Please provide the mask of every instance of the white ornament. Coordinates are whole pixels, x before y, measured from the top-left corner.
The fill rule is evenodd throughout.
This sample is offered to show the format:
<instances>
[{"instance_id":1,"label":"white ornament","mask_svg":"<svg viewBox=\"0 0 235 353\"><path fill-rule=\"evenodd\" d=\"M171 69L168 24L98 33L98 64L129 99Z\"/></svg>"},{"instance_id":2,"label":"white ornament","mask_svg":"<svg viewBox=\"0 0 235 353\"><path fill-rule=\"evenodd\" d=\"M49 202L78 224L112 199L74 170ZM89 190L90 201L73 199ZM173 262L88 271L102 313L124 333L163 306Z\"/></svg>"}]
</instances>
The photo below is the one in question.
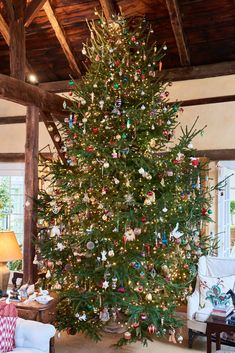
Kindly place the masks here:
<instances>
[{"instance_id":1,"label":"white ornament","mask_svg":"<svg viewBox=\"0 0 235 353\"><path fill-rule=\"evenodd\" d=\"M78 312L77 314L76 312L75 317L79 319L79 321L86 321L87 319L86 315L84 312L81 316Z\"/></svg>"},{"instance_id":2,"label":"white ornament","mask_svg":"<svg viewBox=\"0 0 235 353\"><path fill-rule=\"evenodd\" d=\"M142 168L141 168L138 170L139 174L143 175L145 172L146 171Z\"/></svg>"},{"instance_id":3,"label":"white ornament","mask_svg":"<svg viewBox=\"0 0 235 353\"><path fill-rule=\"evenodd\" d=\"M102 288L104 288L105 290L109 287L109 283L106 279L102 284Z\"/></svg>"},{"instance_id":4,"label":"white ornament","mask_svg":"<svg viewBox=\"0 0 235 353\"><path fill-rule=\"evenodd\" d=\"M139 109L144 110L146 109L145 105L141 105L141 108Z\"/></svg>"},{"instance_id":5,"label":"white ornament","mask_svg":"<svg viewBox=\"0 0 235 353\"><path fill-rule=\"evenodd\" d=\"M162 210L165 214L168 210L165 206Z\"/></svg>"},{"instance_id":6,"label":"white ornament","mask_svg":"<svg viewBox=\"0 0 235 353\"><path fill-rule=\"evenodd\" d=\"M60 252L61 251L64 249L65 249L65 245L64 245L61 243L57 243L57 248Z\"/></svg>"},{"instance_id":7,"label":"white ornament","mask_svg":"<svg viewBox=\"0 0 235 353\"><path fill-rule=\"evenodd\" d=\"M125 240L128 241L134 241L135 239L135 234L133 230L134 229L128 228L124 234Z\"/></svg>"},{"instance_id":8,"label":"white ornament","mask_svg":"<svg viewBox=\"0 0 235 353\"><path fill-rule=\"evenodd\" d=\"M60 236L61 233L59 227L57 226L53 226L51 230L51 237L53 237L57 235L58 236Z\"/></svg>"},{"instance_id":9,"label":"white ornament","mask_svg":"<svg viewBox=\"0 0 235 353\"><path fill-rule=\"evenodd\" d=\"M101 109L103 110L104 104L104 100L100 100L99 103Z\"/></svg>"},{"instance_id":10,"label":"white ornament","mask_svg":"<svg viewBox=\"0 0 235 353\"><path fill-rule=\"evenodd\" d=\"M114 250L109 250L108 252L108 256L111 257L115 256L114 255Z\"/></svg>"},{"instance_id":11,"label":"white ornament","mask_svg":"<svg viewBox=\"0 0 235 353\"><path fill-rule=\"evenodd\" d=\"M107 259L106 254L107 256L107 251L103 250L101 253L101 259L102 261L106 261Z\"/></svg>"},{"instance_id":12,"label":"white ornament","mask_svg":"<svg viewBox=\"0 0 235 353\"><path fill-rule=\"evenodd\" d=\"M104 168L109 168L109 163L107 162L106 161L103 165Z\"/></svg>"},{"instance_id":13,"label":"white ornament","mask_svg":"<svg viewBox=\"0 0 235 353\"><path fill-rule=\"evenodd\" d=\"M82 52L83 55L86 55L87 53L85 47L83 47Z\"/></svg>"},{"instance_id":14,"label":"white ornament","mask_svg":"<svg viewBox=\"0 0 235 353\"><path fill-rule=\"evenodd\" d=\"M52 277L51 276L50 270L47 270L45 277L48 279Z\"/></svg>"},{"instance_id":15,"label":"white ornament","mask_svg":"<svg viewBox=\"0 0 235 353\"><path fill-rule=\"evenodd\" d=\"M188 143L188 148L191 149L193 149L193 144L191 142L189 145Z\"/></svg>"},{"instance_id":16,"label":"white ornament","mask_svg":"<svg viewBox=\"0 0 235 353\"><path fill-rule=\"evenodd\" d=\"M182 232L178 231L179 223L177 223L176 226L170 234L170 238L174 237L176 239L180 238L183 234Z\"/></svg>"},{"instance_id":17,"label":"white ornament","mask_svg":"<svg viewBox=\"0 0 235 353\"><path fill-rule=\"evenodd\" d=\"M116 178L114 176L114 183L117 185L121 182Z\"/></svg>"}]
</instances>

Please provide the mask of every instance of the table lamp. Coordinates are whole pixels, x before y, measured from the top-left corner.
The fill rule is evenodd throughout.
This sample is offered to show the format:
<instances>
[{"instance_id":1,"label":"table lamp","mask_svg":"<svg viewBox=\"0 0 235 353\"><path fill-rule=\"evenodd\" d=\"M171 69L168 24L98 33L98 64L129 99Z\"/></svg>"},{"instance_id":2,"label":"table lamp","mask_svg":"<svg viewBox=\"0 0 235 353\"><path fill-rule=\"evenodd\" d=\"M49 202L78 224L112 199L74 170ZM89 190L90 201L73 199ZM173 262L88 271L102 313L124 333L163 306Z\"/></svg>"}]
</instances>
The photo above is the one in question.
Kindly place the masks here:
<instances>
[{"instance_id":1,"label":"table lamp","mask_svg":"<svg viewBox=\"0 0 235 353\"><path fill-rule=\"evenodd\" d=\"M15 233L12 231L0 231L0 289L2 292L2 296L5 296L6 294L9 280L10 272L7 266L7 262L15 260L22 259L22 254L20 248L16 239Z\"/></svg>"}]
</instances>

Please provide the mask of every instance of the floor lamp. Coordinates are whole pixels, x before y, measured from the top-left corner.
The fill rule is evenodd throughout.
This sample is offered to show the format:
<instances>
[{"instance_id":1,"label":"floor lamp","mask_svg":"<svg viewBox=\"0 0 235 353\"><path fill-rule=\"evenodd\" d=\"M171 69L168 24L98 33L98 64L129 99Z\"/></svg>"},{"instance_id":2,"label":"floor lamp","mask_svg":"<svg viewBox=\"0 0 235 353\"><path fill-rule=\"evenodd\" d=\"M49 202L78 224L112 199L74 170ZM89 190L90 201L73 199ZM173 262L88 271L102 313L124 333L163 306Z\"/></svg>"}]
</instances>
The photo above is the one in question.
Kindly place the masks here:
<instances>
[{"instance_id":1,"label":"floor lamp","mask_svg":"<svg viewBox=\"0 0 235 353\"><path fill-rule=\"evenodd\" d=\"M19 260L17 259L22 259L22 254L14 232L12 231L0 231L0 285L1 295L6 297L8 284L9 283L10 271L8 268L7 263L10 261Z\"/></svg>"}]
</instances>

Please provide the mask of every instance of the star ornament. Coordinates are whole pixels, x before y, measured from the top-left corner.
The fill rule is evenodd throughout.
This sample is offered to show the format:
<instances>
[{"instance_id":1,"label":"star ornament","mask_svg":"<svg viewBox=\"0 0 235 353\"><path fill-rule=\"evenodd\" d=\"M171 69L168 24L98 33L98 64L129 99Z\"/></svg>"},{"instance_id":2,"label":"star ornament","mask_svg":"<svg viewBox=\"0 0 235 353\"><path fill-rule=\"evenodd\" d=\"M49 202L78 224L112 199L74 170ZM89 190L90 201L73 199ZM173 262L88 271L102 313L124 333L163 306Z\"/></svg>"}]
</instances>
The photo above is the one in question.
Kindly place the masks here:
<instances>
[{"instance_id":1,"label":"star ornament","mask_svg":"<svg viewBox=\"0 0 235 353\"><path fill-rule=\"evenodd\" d=\"M106 290L109 286L109 283L106 279L102 284L102 288Z\"/></svg>"}]
</instances>

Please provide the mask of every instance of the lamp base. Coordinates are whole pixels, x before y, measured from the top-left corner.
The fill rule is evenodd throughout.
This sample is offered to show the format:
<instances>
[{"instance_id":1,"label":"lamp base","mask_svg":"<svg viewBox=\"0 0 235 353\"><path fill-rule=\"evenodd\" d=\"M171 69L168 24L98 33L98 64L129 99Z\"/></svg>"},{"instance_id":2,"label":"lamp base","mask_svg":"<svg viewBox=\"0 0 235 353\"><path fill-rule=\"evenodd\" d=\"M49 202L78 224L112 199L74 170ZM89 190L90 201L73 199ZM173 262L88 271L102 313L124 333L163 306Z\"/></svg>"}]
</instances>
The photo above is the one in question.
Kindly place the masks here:
<instances>
[{"instance_id":1,"label":"lamp base","mask_svg":"<svg viewBox=\"0 0 235 353\"><path fill-rule=\"evenodd\" d=\"M1 295L2 297L7 296L8 296L7 293L8 284L9 282L10 272L7 266L7 262L0 262L0 287Z\"/></svg>"}]
</instances>

